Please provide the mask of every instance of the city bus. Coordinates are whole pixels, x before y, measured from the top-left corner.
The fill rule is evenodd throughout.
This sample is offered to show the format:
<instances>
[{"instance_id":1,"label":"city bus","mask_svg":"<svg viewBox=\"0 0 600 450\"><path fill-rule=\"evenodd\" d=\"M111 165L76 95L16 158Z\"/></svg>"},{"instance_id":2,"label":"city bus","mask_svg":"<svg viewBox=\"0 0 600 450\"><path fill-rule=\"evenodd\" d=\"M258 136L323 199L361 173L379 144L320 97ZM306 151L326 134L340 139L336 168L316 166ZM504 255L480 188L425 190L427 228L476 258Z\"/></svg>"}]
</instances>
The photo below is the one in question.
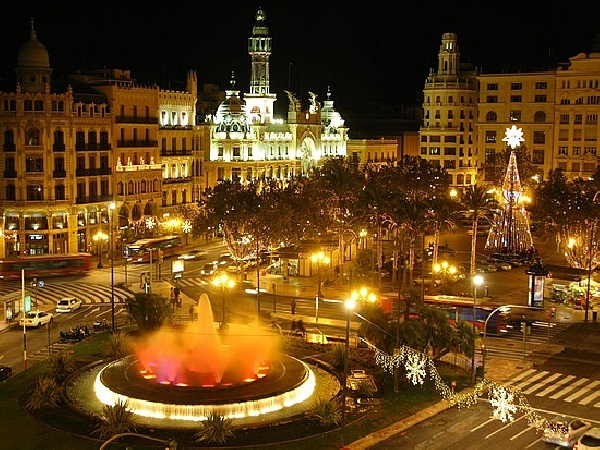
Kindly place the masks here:
<instances>
[{"instance_id":1,"label":"city bus","mask_svg":"<svg viewBox=\"0 0 600 450\"><path fill-rule=\"evenodd\" d=\"M459 321L471 324L473 323L473 298L465 297L441 295L428 295L424 296L424 305L439 307L446 312L449 322L452 323ZM510 315L498 310L489 320L486 329L486 334L499 335L503 335L511 330ZM489 315L502 304L478 300L475 305L476 326L482 334L485 322ZM397 296L382 296L380 300L382 308L385 312L391 313L395 319L397 316L397 311L398 303ZM409 316L411 319L419 319L419 313L411 309ZM404 308L405 300L401 299L400 304L401 311Z\"/></svg>"},{"instance_id":2,"label":"city bus","mask_svg":"<svg viewBox=\"0 0 600 450\"><path fill-rule=\"evenodd\" d=\"M158 259L158 250L162 251L162 258L167 258L178 255L182 252L183 246L181 238L178 236L163 236L163 237L140 239L131 244L126 245L124 249L124 256L128 262L135 263L150 262L150 251L154 252L152 256L153 261Z\"/></svg>"},{"instance_id":3,"label":"city bus","mask_svg":"<svg viewBox=\"0 0 600 450\"><path fill-rule=\"evenodd\" d=\"M24 269L26 278L56 276L64 276L85 274L90 271L92 254L88 253L68 253L64 254L48 254L0 259L0 279L17 279L21 277Z\"/></svg>"},{"instance_id":4,"label":"city bus","mask_svg":"<svg viewBox=\"0 0 600 450\"><path fill-rule=\"evenodd\" d=\"M473 324L473 316L474 298L466 297L443 295L426 295L424 298L424 304L431 306L435 306L446 311L450 323L460 321ZM501 335L509 332L510 328L510 316L499 310L487 321L486 334L494 334ZM486 320L492 312L502 305L498 303L483 300L475 302L475 326L483 333Z\"/></svg>"}]
</instances>

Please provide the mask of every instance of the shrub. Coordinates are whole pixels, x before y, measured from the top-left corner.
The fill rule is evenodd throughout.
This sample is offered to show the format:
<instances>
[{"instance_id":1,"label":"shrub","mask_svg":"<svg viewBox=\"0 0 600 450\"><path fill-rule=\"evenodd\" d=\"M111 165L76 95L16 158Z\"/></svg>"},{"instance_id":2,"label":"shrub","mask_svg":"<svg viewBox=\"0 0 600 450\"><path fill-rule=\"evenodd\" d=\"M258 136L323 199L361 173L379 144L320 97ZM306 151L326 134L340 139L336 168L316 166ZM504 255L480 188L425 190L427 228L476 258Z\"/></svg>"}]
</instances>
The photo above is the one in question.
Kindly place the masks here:
<instances>
[{"instance_id":1,"label":"shrub","mask_svg":"<svg viewBox=\"0 0 600 450\"><path fill-rule=\"evenodd\" d=\"M234 436L233 427L234 429L233 421L218 414L213 412L207 419L202 422L201 426L201 430L194 435L196 442L205 442L213 444L224 444L229 438Z\"/></svg>"},{"instance_id":2,"label":"shrub","mask_svg":"<svg viewBox=\"0 0 600 450\"><path fill-rule=\"evenodd\" d=\"M331 362L333 366L337 369L342 370L344 367L345 352L345 348L344 344L336 344L331 346L330 352Z\"/></svg>"},{"instance_id":3,"label":"shrub","mask_svg":"<svg viewBox=\"0 0 600 450\"><path fill-rule=\"evenodd\" d=\"M95 431L101 438L109 438L121 433L135 431L136 427L136 420L134 414L129 408L128 401L120 401L114 405L103 405L102 415L99 419L98 425Z\"/></svg>"},{"instance_id":4,"label":"shrub","mask_svg":"<svg viewBox=\"0 0 600 450\"><path fill-rule=\"evenodd\" d=\"M48 358L47 363L48 368L49 372L49 376L53 378L58 384L62 384L70 374L72 374L76 369L75 361L72 356L63 352L53 354Z\"/></svg>"},{"instance_id":5,"label":"shrub","mask_svg":"<svg viewBox=\"0 0 600 450\"><path fill-rule=\"evenodd\" d=\"M62 396L62 391L60 385L51 377L47 375L44 375L37 378L36 386L31 393L27 403L26 404L26 408L34 411L44 408L50 408L54 409L59 407Z\"/></svg>"},{"instance_id":6,"label":"shrub","mask_svg":"<svg viewBox=\"0 0 600 450\"><path fill-rule=\"evenodd\" d=\"M103 352L104 356L112 358L120 358L125 356L129 354L131 349L130 343L130 339L128 335L125 331L120 331L111 333L109 339L103 342Z\"/></svg>"},{"instance_id":7,"label":"shrub","mask_svg":"<svg viewBox=\"0 0 600 450\"><path fill-rule=\"evenodd\" d=\"M334 398L328 399L317 399L312 409L309 413L311 417L317 421L319 425L325 426L338 425L341 421L341 406L338 400Z\"/></svg>"}]
</instances>

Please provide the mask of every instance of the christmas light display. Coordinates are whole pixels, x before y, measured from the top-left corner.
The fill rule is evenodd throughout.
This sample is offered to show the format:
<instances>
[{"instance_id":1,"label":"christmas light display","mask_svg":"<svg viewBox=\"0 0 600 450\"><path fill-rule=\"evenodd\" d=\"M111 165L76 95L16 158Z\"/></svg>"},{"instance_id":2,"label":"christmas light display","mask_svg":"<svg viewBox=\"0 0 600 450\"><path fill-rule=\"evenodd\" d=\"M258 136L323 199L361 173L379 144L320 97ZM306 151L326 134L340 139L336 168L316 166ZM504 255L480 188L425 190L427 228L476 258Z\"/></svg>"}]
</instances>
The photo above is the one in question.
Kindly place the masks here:
<instances>
[{"instance_id":1,"label":"christmas light display","mask_svg":"<svg viewBox=\"0 0 600 450\"><path fill-rule=\"evenodd\" d=\"M403 368L406 373L406 379L413 385L423 385L426 380L432 381L441 397L448 401L451 407L455 406L461 408L473 406L486 392L490 405L494 408L493 417L503 422L514 422L514 414L521 412L532 428L535 428L538 433L542 433L546 430L550 430L556 425L540 416L529 404L527 400L519 390L515 390L501 383L485 379L475 385L473 389L458 393L454 393L452 388L443 380L437 370L434 361L425 354L406 346L402 346L396 355L390 355L363 339L362 339L375 353L375 363L391 374L395 368Z\"/></svg>"},{"instance_id":2,"label":"christmas light display","mask_svg":"<svg viewBox=\"0 0 600 450\"><path fill-rule=\"evenodd\" d=\"M521 183L514 149L523 141L521 129L517 129L513 124L512 128L506 128L506 136L502 141L507 141L510 148L512 149L502 187L502 199L500 203L501 211L492 223L486 243L486 250L516 254L530 250L533 245L529 222L528 213L525 209L522 196L523 188Z\"/></svg>"}]
</instances>

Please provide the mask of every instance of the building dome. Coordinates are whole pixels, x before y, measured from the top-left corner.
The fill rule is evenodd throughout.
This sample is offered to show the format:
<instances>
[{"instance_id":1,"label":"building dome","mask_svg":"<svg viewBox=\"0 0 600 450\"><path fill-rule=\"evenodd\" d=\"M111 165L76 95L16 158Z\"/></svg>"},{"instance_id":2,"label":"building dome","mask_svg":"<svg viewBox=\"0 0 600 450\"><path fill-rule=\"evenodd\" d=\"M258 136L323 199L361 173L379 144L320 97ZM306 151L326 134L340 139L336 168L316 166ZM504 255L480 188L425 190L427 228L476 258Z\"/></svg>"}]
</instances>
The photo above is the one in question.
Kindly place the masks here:
<instances>
[{"instance_id":1,"label":"building dome","mask_svg":"<svg viewBox=\"0 0 600 450\"><path fill-rule=\"evenodd\" d=\"M21 46L18 54L17 65L20 68L50 68L50 64L49 53L43 44L38 39L37 41L36 33L33 27L33 21L32 19L30 34L30 39Z\"/></svg>"}]
</instances>

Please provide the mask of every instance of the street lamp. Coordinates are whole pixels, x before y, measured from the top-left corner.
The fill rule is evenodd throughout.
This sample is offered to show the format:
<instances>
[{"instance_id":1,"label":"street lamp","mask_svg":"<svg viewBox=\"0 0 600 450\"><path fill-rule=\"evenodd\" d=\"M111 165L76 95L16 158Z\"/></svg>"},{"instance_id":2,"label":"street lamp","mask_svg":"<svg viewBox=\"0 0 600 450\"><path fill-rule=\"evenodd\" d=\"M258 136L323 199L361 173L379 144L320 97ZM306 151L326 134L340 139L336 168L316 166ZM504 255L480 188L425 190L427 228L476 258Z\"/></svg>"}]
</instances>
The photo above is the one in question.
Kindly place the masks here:
<instances>
[{"instance_id":1,"label":"street lamp","mask_svg":"<svg viewBox=\"0 0 600 450\"><path fill-rule=\"evenodd\" d=\"M97 266L98 270L103 268L102 259L102 250L103 242L107 240L108 236L104 233L101 231L99 231L93 236L93 240L97 242L99 261Z\"/></svg>"},{"instance_id":2,"label":"street lamp","mask_svg":"<svg viewBox=\"0 0 600 450\"><path fill-rule=\"evenodd\" d=\"M356 301L351 295L351 298L345 301L344 304L347 313L346 320L345 340L344 355L344 367L342 381L343 381L342 390L342 399L341 422L341 444L344 448L344 431L346 419L346 415L345 412L346 408L347 386L348 363L349 355L348 357L349 349L349 337L350 315L356 305Z\"/></svg>"},{"instance_id":3,"label":"street lamp","mask_svg":"<svg viewBox=\"0 0 600 450\"><path fill-rule=\"evenodd\" d=\"M230 279L226 273L222 273L216 277L213 281L213 283L216 287L220 287L222 291L222 319L219 328L222 331L226 330L227 326L225 320L225 287L230 289L234 286L235 282L231 279Z\"/></svg>"},{"instance_id":4,"label":"street lamp","mask_svg":"<svg viewBox=\"0 0 600 450\"><path fill-rule=\"evenodd\" d=\"M442 277L442 285L445 286L447 282L448 275L454 276L457 272L457 268L455 266L451 265L446 261L442 261L441 263L435 263L432 269L433 275L439 273ZM432 289L435 285L435 277L433 277L432 284Z\"/></svg>"},{"instance_id":5,"label":"street lamp","mask_svg":"<svg viewBox=\"0 0 600 450\"><path fill-rule=\"evenodd\" d=\"M109 204L109 228L110 240L109 244L111 263L111 308L112 330L113 334L116 330L115 321L115 307L114 284L114 227L113 216L116 205L114 201Z\"/></svg>"},{"instance_id":6,"label":"street lamp","mask_svg":"<svg viewBox=\"0 0 600 450\"><path fill-rule=\"evenodd\" d=\"M312 255L312 261L318 263L318 290L316 298L315 319L315 323L318 323L318 318L319 300L322 295L321 290L321 264L329 264L330 260L322 250Z\"/></svg>"},{"instance_id":7,"label":"street lamp","mask_svg":"<svg viewBox=\"0 0 600 450\"><path fill-rule=\"evenodd\" d=\"M484 279L481 275L475 275L472 280L474 289L473 306L473 333L474 341L473 339L472 358L472 379L474 384L476 379L475 366L475 353L476 335L477 337L476 328L477 330L476 323L476 308L477 290L477 286L479 286L483 283Z\"/></svg>"},{"instance_id":8,"label":"street lamp","mask_svg":"<svg viewBox=\"0 0 600 450\"><path fill-rule=\"evenodd\" d=\"M487 326L488 322L492 315L499 311L502 312L507 312L511 309L511 305L505 305L496 308L487 316L484 323L483 334L483 340L482 342L484 351L482 357L482 367L484 376L485 378L485 360L487 348L486 345L486 336Z\"/></svg>"}]
</instances>

